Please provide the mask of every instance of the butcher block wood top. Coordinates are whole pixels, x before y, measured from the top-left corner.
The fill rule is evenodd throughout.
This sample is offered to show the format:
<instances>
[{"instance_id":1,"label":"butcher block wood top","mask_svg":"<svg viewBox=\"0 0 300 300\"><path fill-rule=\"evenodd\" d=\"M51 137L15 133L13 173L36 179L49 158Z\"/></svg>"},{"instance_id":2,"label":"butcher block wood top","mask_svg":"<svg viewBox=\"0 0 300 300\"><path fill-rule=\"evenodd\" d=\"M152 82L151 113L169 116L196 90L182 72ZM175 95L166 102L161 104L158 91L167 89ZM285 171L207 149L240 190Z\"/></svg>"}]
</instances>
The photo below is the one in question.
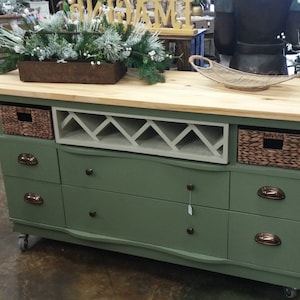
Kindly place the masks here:
<instances>
[{"instance_id":1,"label":"butcher block wood top","mask_svg":"<svg viewBox=\"0 0 300 300\"><path fill-rule=\"evenodd\" d=\"M166 71L166 82L153 85L148 85L135 77L130 69L128 73L119 83L112 85L74 84L50 83L32 83L20 81L17 70L0 76L0 94L14 96L87 103L111 105L152 109L210 114L243 117L249 117L279 120L300 121L300 79L296 78L274 86L264 91L254 92L239 91L226 88L222 85L208 79L196 72Z\"/></svg>"}]
</instances>

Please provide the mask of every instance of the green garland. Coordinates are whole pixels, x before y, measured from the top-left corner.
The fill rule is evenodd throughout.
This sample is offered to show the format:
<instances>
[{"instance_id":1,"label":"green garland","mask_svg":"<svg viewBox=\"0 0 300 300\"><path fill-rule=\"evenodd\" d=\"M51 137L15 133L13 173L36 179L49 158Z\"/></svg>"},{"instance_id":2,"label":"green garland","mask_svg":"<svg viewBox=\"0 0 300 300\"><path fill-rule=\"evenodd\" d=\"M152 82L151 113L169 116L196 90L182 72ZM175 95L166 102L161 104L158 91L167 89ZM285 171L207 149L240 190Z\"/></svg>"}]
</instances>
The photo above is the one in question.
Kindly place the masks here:
<instances>
[{"instance_id":1,"label":"green garland","mask_svg":"<svg viewBox=\"0 0 300 300\"><path fill-rule=\"evenodd\" d=\"M15 26L10 30L4 28L0 28L0 44L2 47L3 58L0 62L0 72L4 73L16 68L19 61L26 60L34 60L45 61L49 60L66 61L87 61L92 64L113 63L119 61L123 62L127 67L137 68L140 79L144 80L150 84L166 81L163 72L170 67L173 57L166 52L162 42L159 38L157 34L152 34L141 24L125 26L122 24L111 24L107 23L105 16L98 17L90 21L82 22L78 20L72 22L68 11L67 13L60 11L60 12L45 19L39 19L36 14L28 13L24 19L23 29L21 26Z\"/></svg>"}]
</instances>

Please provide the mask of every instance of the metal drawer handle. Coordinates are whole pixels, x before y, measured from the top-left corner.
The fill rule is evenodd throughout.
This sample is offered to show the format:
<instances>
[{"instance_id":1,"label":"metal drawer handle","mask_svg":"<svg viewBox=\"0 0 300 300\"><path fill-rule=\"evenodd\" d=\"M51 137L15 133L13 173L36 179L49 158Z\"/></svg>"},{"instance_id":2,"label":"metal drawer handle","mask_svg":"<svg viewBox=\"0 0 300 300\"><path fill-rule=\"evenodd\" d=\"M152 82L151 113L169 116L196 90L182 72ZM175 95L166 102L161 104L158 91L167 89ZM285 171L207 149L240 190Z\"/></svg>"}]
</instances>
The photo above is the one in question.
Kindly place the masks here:
<instances>
[{"instance_id":1,"label":"metal drawer handle","mask_svg":"<svg viewBox=\"0 0 300 300\"><path fill-rule=\"evenodd\" d=\"M262 198L273 200L284 200L285 198L286 197L284 192L280 188L269 186L263 186L257 191L257 195Z\"/></svg>"},{"instance_id":2,"label":"metal drawer handle","mask_svg":"<svg viewBox=\"0 0 300 300\"><path fill-rule=\"evenodd\" d=\"M18 158L18 162L21 164L33 166L38 164L38 160L37 159L33 154L27 153L22 153L20 154L19 154Z\"/></svg>"},{"instance_id":3,"label":"metal drawer handle","mask_svg":"<svg viewBox=\"0 0 300 300\"><path fill-rule=\"evenodd\" d=\"M89 176L94 174L92 173L94 172L92 168L88 168L89 169L86 169L85 173L87 173L85 174Z\"/></svg>"},{"instance_id":4,"label":"metal drawer handle","mask_svg":"<svg viewBox=\"0 0 300 300\"><path fill-rule=\"evenodd\" d=\"M186 188L187 186L187 190L191 191L194 190L194 185L190 183L191 184L187 184Z\"/></svg>"},{"instance_id":5,"label":"metal drawer handle","mask_svg":"<svg viewBox=\"0 0 300 300\"><path fill-rule=\"evenodd\" d=\"M29 193L25 193L24 197L24 201L30 204L36 205L40 205L44 202L42 197L38 194L34 193L27 192Z\"/></svg>"},{"instance_id":6,"label":"metal drawer handle","mask_svg":"<svg viewBox=\"0 0 300 300\"><path fill-rule=\"evenodd\" d=\"M89 216L92 217L96 217L96 211L92 210L90 211L89 212Z\"/></svg>"},{"instance_id":7,"label":"metal drawer handle","mask_svg":"<svg viewBox=\"0 0 300 300\"><path fill-rule=\"evenodd\" d=\"M187 233L190 235L194 234L194 228L190 227L188 228L187 229Z\"/></svg>"},{"instance_id":8,"label":"metal drawer handle","mask_svg":"<svg viewBox=\"0 0 300 300\"><path fill-rule=\"evenodd\" d=\"M274 234L261 232L262 233L257 233L255 236L255 240L257 243L269 246L277 246L281 245L281 240L278 236Z\"/></svg>"}]
</instances>

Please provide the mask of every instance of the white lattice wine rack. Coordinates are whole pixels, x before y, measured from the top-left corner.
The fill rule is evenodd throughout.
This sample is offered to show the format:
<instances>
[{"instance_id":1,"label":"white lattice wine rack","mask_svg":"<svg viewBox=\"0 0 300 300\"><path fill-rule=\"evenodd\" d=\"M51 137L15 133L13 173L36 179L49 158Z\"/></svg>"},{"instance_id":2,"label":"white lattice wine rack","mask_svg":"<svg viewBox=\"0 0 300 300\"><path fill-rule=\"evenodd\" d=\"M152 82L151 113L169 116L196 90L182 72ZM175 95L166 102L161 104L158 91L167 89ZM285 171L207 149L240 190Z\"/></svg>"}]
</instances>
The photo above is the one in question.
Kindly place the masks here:
<instances>
[{"instance_id":1,"label":"white lattice wine rack","mask_svg":"<svg viewBox=\"0 0 300 300\"><path fill-rule=\"evenodd\" d=\"M228 124L177 119L154 117L126 114L122 114L68 109L53 107L53 115L55 136L57 143L80 146L100 148L162 156L209 162L226 164L228 161Z\"/></svg>"}]
</instances>

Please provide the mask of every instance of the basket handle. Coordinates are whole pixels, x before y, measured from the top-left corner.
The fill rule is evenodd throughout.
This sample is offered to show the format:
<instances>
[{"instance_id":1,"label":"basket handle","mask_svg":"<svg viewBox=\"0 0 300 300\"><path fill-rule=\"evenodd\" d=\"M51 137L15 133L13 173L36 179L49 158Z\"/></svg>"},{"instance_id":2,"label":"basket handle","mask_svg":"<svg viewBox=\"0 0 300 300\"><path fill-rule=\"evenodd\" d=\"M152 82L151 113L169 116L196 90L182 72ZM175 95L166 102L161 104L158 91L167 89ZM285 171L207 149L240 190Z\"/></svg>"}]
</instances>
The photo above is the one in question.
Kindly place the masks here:
<instances>
[{"instance_id":1,"label":"basket handle","mask_svg":"<svg viewBox=\"0 0 300 300\"><path fill-rule=\"evenodd\" d=\"M195 70L200 69L209 69L213 68L213 62L209 59L203 56L199 55L191 55L189 58L189 62ZM194 62L196 60L202 60L208 63L208 66L206 67L197 66Z\"/></svg>"}]
</instances>

